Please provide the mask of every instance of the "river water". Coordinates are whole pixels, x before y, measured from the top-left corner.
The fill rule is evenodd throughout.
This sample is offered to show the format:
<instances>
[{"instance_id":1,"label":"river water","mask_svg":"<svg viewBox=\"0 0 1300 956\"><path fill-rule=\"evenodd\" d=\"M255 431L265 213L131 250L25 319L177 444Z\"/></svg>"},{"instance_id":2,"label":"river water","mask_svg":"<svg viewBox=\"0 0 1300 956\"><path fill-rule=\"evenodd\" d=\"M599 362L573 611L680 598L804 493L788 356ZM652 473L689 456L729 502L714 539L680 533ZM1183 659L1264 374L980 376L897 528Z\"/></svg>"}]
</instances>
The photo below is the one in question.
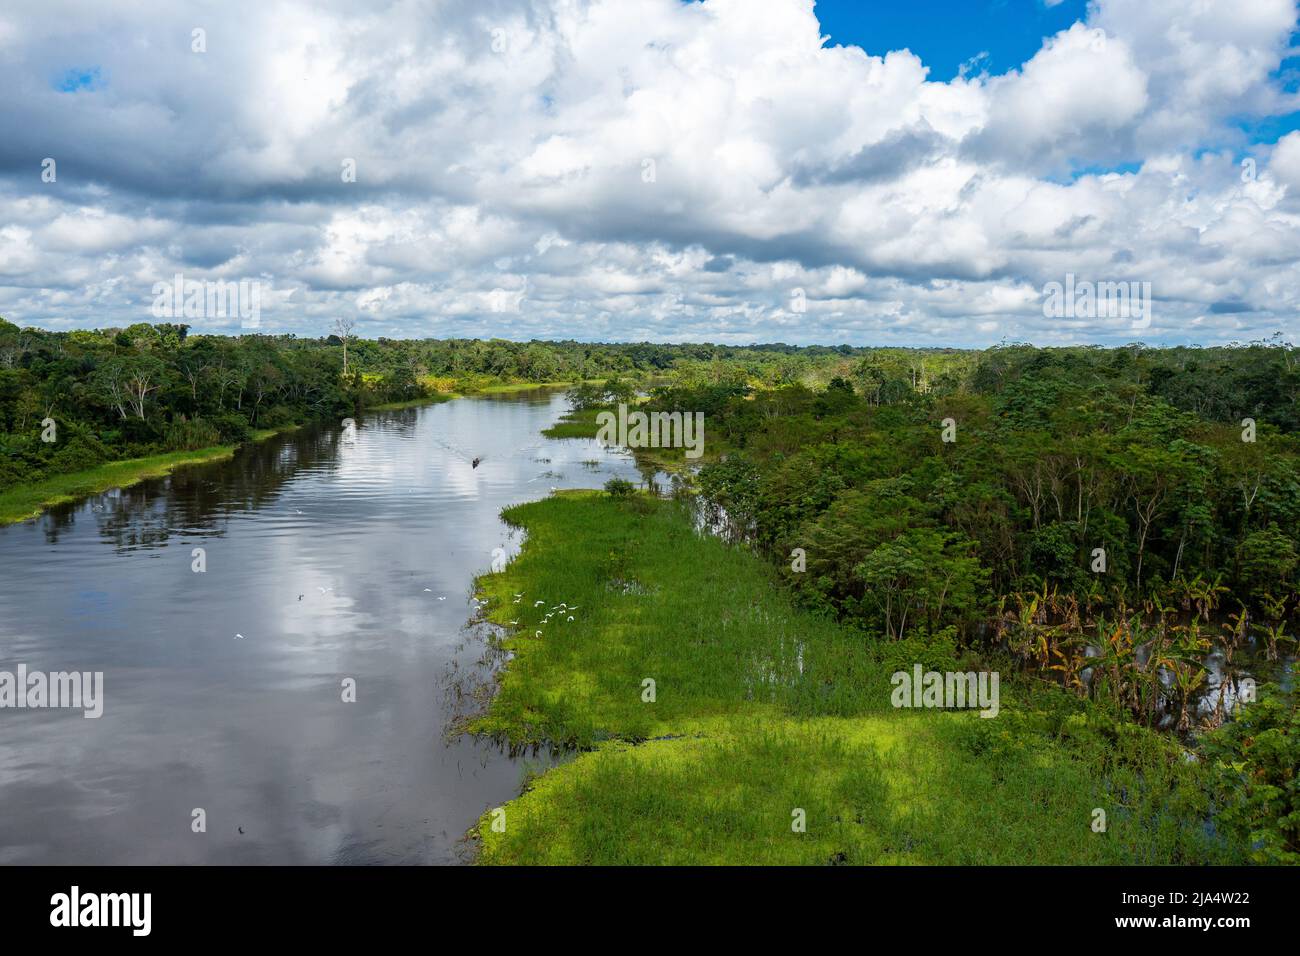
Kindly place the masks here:
<instances>
[{"instance_id":1,"label":"river water","mask_svg":"<svg viewBox=\"0 0 1300 956\"><path fill-rule=\"evenodd\" d=\"M549 441L538 433L566 409L561 393L537 391L366 415L353 426L307 429L241 449L232 461L191 468L0 530L0 671L103 671L103 716L86 720L78 710L0 708L0 863L279 863L298 864L449 863L465 859L464 833L483 811L516 796L526 764L472 738L447 742L447 722L458 709L451 687L467 675L485 676L485 624L473 624L472 578L492 566L494 548L513 555L519 544L498 517L503 506L546 496L552 487L597 487L613 476L640 479L629 456L587 440ZM355 681L355 702L345 702L345 681ZM207 570L195 571L199 547Z\"/></svg>"}]
</instances>

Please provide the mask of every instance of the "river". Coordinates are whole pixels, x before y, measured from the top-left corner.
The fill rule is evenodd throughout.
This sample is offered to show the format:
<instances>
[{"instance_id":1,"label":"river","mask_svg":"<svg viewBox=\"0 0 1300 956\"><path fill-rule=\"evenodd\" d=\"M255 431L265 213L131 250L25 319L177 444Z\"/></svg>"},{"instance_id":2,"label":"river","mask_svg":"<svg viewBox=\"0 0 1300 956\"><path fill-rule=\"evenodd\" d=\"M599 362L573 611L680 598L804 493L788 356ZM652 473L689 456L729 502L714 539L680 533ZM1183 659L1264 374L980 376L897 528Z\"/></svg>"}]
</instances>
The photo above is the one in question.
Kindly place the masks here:
<instances>
[{"instance_id":1,"label":"river","mask_svg":"<svg viewBox=\"0 0 1300 956\"><path fill-rule=\"evenodd\" d=\"M0 863L139 864L411 864L460 862L465 858L464 833L483 811L516 796L526 764L480 740L447 741L447 723L457 706L451 687L466 675L485 677L485 624L473 624L472 578L492 565L494 549L517 553L518 541L498 518L504 506L545 496L552 487L597 487L612 476L640 480L628 454L587 440L550 441L538 433L566 410L562 393L541 390L364 415L354 426L305 429L242 448L231 461L199 466L66 507L0 531L0 671L103 671L103 715L92 720L71 709L0 709Z\"/></svg>"}]
</instances>

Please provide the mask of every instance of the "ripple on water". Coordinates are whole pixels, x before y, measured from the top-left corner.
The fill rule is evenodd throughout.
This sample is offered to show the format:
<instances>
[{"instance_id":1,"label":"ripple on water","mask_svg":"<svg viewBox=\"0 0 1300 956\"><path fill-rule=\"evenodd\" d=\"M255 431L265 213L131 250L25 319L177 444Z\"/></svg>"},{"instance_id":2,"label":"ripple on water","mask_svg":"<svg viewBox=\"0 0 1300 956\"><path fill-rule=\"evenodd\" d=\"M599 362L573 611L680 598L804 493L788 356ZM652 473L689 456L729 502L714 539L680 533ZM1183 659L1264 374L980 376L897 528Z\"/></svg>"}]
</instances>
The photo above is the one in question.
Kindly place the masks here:
<instances>
[{"instance_id":1,"label":"ripple on water","mask_svg":"<svg viewBox=\"0 0 1300 956\"><path fill-rule=\"evenodd\" d=\"M457 862L457 841L482 811L515 795L524 766L485 742L443 740L453 711L447 674L474 674L485 653L468 600L474 575L488 569L494 547L518 547L498 517L502 507L547 495L551 487L597 487L611 475L639 480L630 458L591 441L544 441L538 433L564 411L558 392L496 400L467 400L364 417L347 437L341 428L303 429L239 451L232 461L191 468L0 531L0 669L103 670L105 716L90 721L71 711L5 711L0 750L0 861L57 863L204 863ZM191 832L193 809L206 811L207 833ZM356 703L342 702L343 680L356 681ZM205 572L193 571L195 548L204 548Z\"/></svg>"}]
</instances>

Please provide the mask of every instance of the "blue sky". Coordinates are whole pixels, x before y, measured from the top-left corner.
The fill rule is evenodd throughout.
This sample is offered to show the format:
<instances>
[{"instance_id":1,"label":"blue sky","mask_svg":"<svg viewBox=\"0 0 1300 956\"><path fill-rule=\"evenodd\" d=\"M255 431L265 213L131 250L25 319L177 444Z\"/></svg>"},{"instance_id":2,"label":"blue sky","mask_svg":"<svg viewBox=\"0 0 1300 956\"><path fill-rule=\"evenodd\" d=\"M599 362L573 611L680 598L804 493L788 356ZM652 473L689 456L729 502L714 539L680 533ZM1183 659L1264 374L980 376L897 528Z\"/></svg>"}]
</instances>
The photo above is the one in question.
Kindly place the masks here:
<instances>
[{"instance_id":1,"label":"blue sky","mask_svg":"<svg viewBox=\"0 0 1300 956\"><path fill-rule=\"evenodd\" d=\"M1017 68L1036 53L1045 39L1086 17L1088 0L1062 0L1050 6L1042 0L906 0L892 3L881 0L817 0L815 10L828 44L856 45L873 54L882 56L892 50L910 49L930 68L930 80L950 80L965 71L999 73ZM1243 117L1238 125L1251 142L1271 142L1300 127L1300 110L1281 116L1263 118ZM1274 74L1280 88L1294 91L1300 88L1300 52L1285 60ZM1300 50L1300 35L1292 34L1291 45Z\"/></svg>"},{"instance_id":2,"label":"blue sky","mask_svg":"<svg viewBox=\"0 0 1300 956\"><path fill-rule=\"evenodd\" d=\"M871 54L882 55L892 50L910 49L931 68L930 79L947 81L958 75L960 68L979 56L975 68L1000 73L1019 66L1037 52L1043 40L1084 17L1087 0L1064 0L1051 7L1039 0L901 0L817 0L815 11L829 44L858 45Z\"/></svg>"},{"instance_id":3,"label":"blue sky","mask_svg":"<svg viewBox=\"0 0 1300 956\"><path fill-rule=\"evenodd\" d=\"M54 82L55 88L64 93L73 93L84 90L92 90L104 86L99 67L78 67L65 70Z\"/></svg>"}]
</instances>

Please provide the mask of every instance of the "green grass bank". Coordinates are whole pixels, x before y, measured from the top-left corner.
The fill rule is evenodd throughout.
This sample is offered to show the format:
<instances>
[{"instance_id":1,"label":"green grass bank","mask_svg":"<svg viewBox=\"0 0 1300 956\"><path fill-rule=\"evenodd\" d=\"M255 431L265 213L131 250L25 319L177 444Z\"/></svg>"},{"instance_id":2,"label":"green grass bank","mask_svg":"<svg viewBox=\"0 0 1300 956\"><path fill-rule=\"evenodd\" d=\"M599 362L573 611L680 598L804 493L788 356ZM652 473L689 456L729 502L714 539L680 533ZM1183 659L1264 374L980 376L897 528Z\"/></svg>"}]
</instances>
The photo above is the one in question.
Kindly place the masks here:
<instances>
[{"instance_id":1,"label":"green grass bank","mask_svg":"<svg viewBox=\"0 0 1300 956\"><path fill-rule=\"evenodd\" d=\"M38 517L48 508L69 503L116 488L124 488L148 479L166 476L179 467L225 460L233 456L237 445L224 445L194 450L173 452L140 458L109 462L87 470L52 476L46 479L0 491L0 527ZM287 426L282 428L254 430L250 441L260 441L301 426Z\"/></svg>"},{"instance_id":2,"label":"green grass bank","mask_svg":"<svg viewBox=\"0 0 1300 956\"><path fill-rule=\"evenodd\" d=\"M1000 714L992 719L957 711L894 709L889 675L918 661L933 669L976 669L977 662L954 660L941 648L871 641L859 632L794 607L755 556L696 533L680 504L639 496L620 501L596 492L574 492L508 509L504 518L527 532L522 554L504 571L479 578L493 620L509 629L503 645L513 653L493 700L468 729L511 744L556 743L576 750L578 756L531 780L521 796L504 807L504 830L489 811L472 831L482 864L1177 864L1240 861L1243 850L1210 833L1199 769L1174 741L1115 720L1060 692L1002 674ZM1098 808L1107 814L1104 833L1093 829Z\"/></svg>"},{"instance_id":3,"label":"green grass bank","mask_svg":"<svg viewBox=\"0 0 1300 956\"><path fill-rule=\"evenodd\" d=\"M88 470L53 476L38 482L26 484L0 492L0 526L38 517L45 509L117 488L127 487L147 479L165 476L177 467L223 460L232 457L235 446L216 446L192 451L183 451L107 463Z\"/></svg>"}]
</instances>

